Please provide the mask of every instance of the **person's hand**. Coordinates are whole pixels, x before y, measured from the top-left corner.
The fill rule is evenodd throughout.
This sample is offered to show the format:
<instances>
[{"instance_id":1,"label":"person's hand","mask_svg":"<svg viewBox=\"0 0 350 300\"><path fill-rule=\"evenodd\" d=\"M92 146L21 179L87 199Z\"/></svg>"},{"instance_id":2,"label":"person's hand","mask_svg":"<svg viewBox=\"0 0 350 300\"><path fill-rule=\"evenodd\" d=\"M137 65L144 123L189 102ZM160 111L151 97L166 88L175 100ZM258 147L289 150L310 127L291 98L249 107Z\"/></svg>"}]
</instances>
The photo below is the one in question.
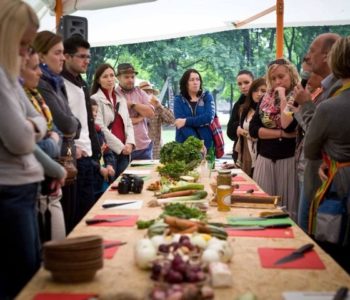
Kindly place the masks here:
<instances>
[{"instance_id":1,"label":"person's hand","mask_svg":"<svg viewBox=\"0 0 350 300\"><path fill-rule=\"evenodd\" d=\"M52 139L57 143L59 142L60 138L57 132L53 131L52 130L49 134L50 138Z\"/></svg>"},{"instance_id":2,"label":"person's hand","mask_svg":"<svg viewBox=\"0 0 350 300\"><path fill-rule=\"evenodd\" d=\"M79 147L77 145L76 150L76 159L80 159L83 155L83 150Z\"/></svg>"},{"instance_id":3,"label":"person's hand","mask_svg":"<svg viewBox=\"0 0 350 300\"><path fill-rule=\"evenodd\" d=\"M143 121L144 119L144 117L140 116L136 117L133 117L131 118L132 122L133 125L137 124Z\"/></svg>"},{"instance_id":4,"label":"person's hand","mask_svg":"<svg viewBox=\"0 0 350 300\"><path fill-rule=\"evenodd\" d=\"M100 167L100 173L103 178L108 178L108 169L104 167Z\"/></svg>"},{"instance_id":5,"label":"person's hand","mask_svg":"<svg viewBox=\"0 0 350 300\"><path fill-rule=\"evenodd\" d=\"M301 84L298 84L294 89L294 101L300 105L302 105L309 101L311 101L311 96L310 92L306 89L303 88Z\"/></svg>"},{"instance_id":6,"label":"person's hand","mask_svg":"<svg viewBox=\"0 0 350 300\"><path fill-rule=\"evenodd\" d=\"M161 105L158 99L153 95L151 99L150 100L150 104L155 108L159 107Z\"/></svg>"},{"instance_id":7,"label":"person's hand","mask_svg":"<svg viewBox=\"0 0 350 300\"><path fill-rule=\"evenodd\" d=\"M178 129L179 129L185 126L186 120L185 118L179 118L175 120L175 123L174 123L177 128Z\"/></svg>"},{"instance_id":8,"label":"person's hand","mask_svg":"<svg viewBox=\"0 0 350 300\"><path fill-rule=\"evenodd\" d=\"M114 177L115 176L115 172L114 168L110 165L107 165L106 170L107 168L108 174L109 177Z\"/></svg>"},{"instance_id":9,"label":"person's hand","mask_svg":"<svg viewBox=\"0 0 350 300\"><path fill-rule=\"evenodd\" d=\"M284 101L286 93L286 89L283 87L280 86L275 88L275 93L277 92L279 96L279 97L282 101L282 98Z\"/></svg>"},{"instance_id":10,"label":"person's hand","mask_svg":"<svg viewBox=\"0 0 350 300\"><path fill-rule=\"evenodd\" d=\"M58 196L60 192L61 187L64 186L65 180L67 176L67 172L64 168L64 173L63 177L59 178L54 178L51 183L50 186L50 190L51 188L52 193L49 194L53 196Z\"/></svg>"},{"instance_id":11,"label":"person's hand","mask_svg":"<svg viewBox=\"0 0 350 300\"><path fill-rule=\"evenodd\" d=\"M328 176L327 175L328 171L328 167L326 163L324 162L323 161L319 168L318 172L319 178L320 176L321 181L325 181L328 180Z\"/></svg>"},{"instance_id":12,"label":"person's hand","mask_svg":"<svg viewBox=\"0 0 350 300\"><path fill-rule=\"evenodd\" d=\"M122 154L126 155L130 155L133 149L133 148L132 144L128 144L130 143L126 144L125 145L122 151Z\"/></svg>"},{"instance_id":13,"label":"person's hand","mask_svg":"<svg viewBox=\"0 0 350 300\"><path fill-rule=\"evenodd\" d=\"M248 131L239 126L237 128L236 134L237 132L237 136L248 136Z\"/></svg>"}]
</instances>

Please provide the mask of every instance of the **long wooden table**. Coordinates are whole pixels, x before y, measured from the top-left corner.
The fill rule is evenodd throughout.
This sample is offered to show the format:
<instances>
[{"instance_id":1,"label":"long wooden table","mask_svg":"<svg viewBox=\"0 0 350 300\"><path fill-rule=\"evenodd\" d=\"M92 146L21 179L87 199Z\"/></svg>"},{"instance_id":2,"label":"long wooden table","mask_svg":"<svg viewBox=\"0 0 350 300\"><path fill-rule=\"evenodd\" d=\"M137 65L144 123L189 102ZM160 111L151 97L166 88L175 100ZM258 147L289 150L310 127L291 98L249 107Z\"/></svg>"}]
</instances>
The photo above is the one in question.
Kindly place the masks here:
<instances>
[{"instance_id":1,"label":"long wooden table","mask_svg":"<svg viewBox=\"0 0 350 300\"><path fill-rule=\"evenodd\" d=\"M160 208L147 208L147 202L153 198L153 193L144 189L141 195L130 194L126 195L120 195L114 190L106 191L93 208L77 226L68 237L73 237L85 235L100 235L107 240L116 240L127 241L127 245L120 247L113 259L105 260L103 269L99 270L92 282L76 284L61 284L53 281L49 272L41 268L17 297L24 300L32 299L38 292L53 292L96 293L102 299L127 299L122 297L117 298L117 294L128 292L137 299L143 299L153 284L150 278L150 272L138 269L134 262L134 246L138 240L145 236L146 230L138 230L133 227L107 227L89 226L85 225L85 219L91 218L97 214L137 214L140 219L146 220L158 217L161 212ZM215 289L215 299L234 299L238 296L249 291L253 292L259 299L282 299L282 291L334 291L343 286L350 287L350 276L328 255L318 246L314 248L327 268L323 270L268 269L261 268L257 247L275 247L296 248L306 243L313 242L298 226L293 226L295 238L276 238L230 237L234 253L230 266L233 274L233 288ZM115 209L106 211L101 206L106 199L140 199L144 201L142 209L138 210L125 210ZM257 216L261 210L257 209L247 209L235 208L227 213L219 212L212 206L207 213L211 221L226 221L226 216ZM145 182L145 187L159 176L151 165L152 172L150 179ZM211 191L207 180L206 181L207 191ZM244 174L239 175L244 176L251 182L250 178ZM143 170L148 169L142 166Z\"/></svg>"}]
</instances>

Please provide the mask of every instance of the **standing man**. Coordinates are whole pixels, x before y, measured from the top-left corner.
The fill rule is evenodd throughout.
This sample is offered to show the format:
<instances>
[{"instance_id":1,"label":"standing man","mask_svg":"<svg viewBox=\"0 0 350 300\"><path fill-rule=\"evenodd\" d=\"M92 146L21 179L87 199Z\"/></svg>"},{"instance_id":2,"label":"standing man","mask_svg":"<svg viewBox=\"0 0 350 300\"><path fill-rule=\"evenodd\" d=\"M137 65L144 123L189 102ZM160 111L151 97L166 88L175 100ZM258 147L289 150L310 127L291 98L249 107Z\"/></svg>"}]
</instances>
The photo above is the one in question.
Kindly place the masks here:
<instances>
[{"instance_id":1,"label":"standing man","mask_svg":"<svg viewBox=\"0 0 350 300\"><path fill-rule=\"evenodd\" d=\"M134 130L136 148L131 154L131 160L140 159L152 159L152 148L153 144L148 134L147 118L152 118L154 115L154 108L149 102L149 96L142 90L138 87L135 87L135 76L137 73L132 65L128 63L123 63L118 65L117 70L117 77L119 84L116 90L118 95L126 98L128 107Z\"/></svg>"},{"instance_id":2,"label":"standing man","mask_svg":"<svg viewBox=\"0 0 350 300\"><path fill-rule=\"evenodd\" d=\"M311 44L307 54L305 57L305 61L311 66L311 71L323 78L321 85L323 91L317 98L315 102L313 102L310 92L299 84L295 89L295 100L300 106L299 111L295 113L295 117L304 130L306 132L318 105L329 97L334 89L338 88L341 84L333 75L327 61L328 54L334 44L340 37L339 35L332 33L326 33L317 36ZM318 174L318 169L322 161L318 161L306 160L304 175L304 189L302 197L300 199L298 214L298 223L300 227L307 231L308 225L308 219L310 204L317 190L321 184Z\"/></svg>"},{"instance_id":3,"label":"standing man","mask_svg":"<svg viewBox=\"0 0 350 300\"><path fill-rule=\"evenodd\" d=\"M88 212L95 202L94 195L94 162L93 157L97 157L99 150L99 145L93 119L88 89L87 85L80 75L86 73L88 65L90 61L90 44L79 36L74 36L64 40L64 46L65 64L62 73L67 92L69 105L72 112L79 120L82 126L79 140L75 140L77 165L78 172L77 179L77 204L75 220L76 225L87 212Z\"/></svg>"}]
</instances>

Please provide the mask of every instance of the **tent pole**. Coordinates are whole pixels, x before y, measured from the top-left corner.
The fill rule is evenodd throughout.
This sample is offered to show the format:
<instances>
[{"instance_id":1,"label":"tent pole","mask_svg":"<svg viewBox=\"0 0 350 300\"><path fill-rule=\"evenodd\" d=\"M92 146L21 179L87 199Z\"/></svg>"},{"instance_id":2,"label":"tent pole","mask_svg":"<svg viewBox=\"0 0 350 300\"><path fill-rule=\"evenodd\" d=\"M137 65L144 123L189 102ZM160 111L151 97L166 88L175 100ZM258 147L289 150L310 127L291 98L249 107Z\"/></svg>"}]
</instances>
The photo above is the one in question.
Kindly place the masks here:
<instances>
[{"instance_id":1,"label":"tent pole","mask_svg":"<svg viewBox=\"0 0 350 300\"><path fill-rule=\"evenodd\" d=\"M60 20L63 14L63 9L62 0L56 0L55 12L56 18L56 32L58 32Z\"/></svg>"},{"instance_id":2,"label":"tent pole","mask_svg":"<svg viewBox=\"0 0 350 300\"><path fill-rule=\"evenodd\" d=\"M276 15L277 19L276 34L276 58L280 58L283 57L283 51L284 33L283 35L284 27L283 29L284 23L283 19L284 15L284 0L276 0Z\"/></svg>"}]
</instances>

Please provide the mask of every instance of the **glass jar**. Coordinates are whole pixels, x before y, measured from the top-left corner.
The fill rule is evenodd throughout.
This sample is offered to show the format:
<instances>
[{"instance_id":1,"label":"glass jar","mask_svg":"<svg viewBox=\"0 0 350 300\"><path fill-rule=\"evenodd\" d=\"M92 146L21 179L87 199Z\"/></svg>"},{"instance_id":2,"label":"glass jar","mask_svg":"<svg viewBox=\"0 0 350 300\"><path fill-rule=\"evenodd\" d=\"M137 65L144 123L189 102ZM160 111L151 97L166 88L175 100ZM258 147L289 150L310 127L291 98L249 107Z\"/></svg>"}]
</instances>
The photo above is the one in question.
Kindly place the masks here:
<instances>
[{"instance_id":1,"label":"glass jar","mask_svg":"<svg viewBox=\"0 0 350 300\"><path fill-rule=\"evenodd\" d=\"M227 185L231 186L232 184L231 170L220 170L218 171L217 182L217 186L222 185Z\"/></svg>"},{"instance_id":2,"label":"glass jar","mask_svg":"<svg viewBox=\"0 0 350 300\"><path fill-rule=\"evenodd\" d=\"M231 185L218 185L217 188L217 203L218 211L225 212L231 211L230 210L232 189Z\"/></svg>"}]
</instances>

